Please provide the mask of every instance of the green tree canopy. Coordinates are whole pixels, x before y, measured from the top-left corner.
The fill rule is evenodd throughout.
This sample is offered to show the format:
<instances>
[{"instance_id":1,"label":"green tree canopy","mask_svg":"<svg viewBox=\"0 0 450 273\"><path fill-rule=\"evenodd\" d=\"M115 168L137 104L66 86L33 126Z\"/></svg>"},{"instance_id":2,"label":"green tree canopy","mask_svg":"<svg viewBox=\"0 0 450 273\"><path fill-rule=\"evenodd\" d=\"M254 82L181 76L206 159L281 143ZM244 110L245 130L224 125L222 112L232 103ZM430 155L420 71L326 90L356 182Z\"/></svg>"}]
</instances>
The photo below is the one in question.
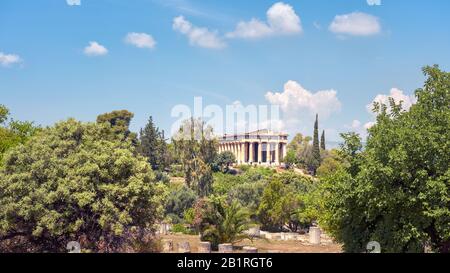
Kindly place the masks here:
<instances>
[{"instance_id":1,"label":"green tree canopy","mask_svg":"<svg viewBox=\"0 0 450 273\"><path fill-rule=\"evenodd\" d=\"M12 119L11 118L7 124L6 123L9 117L9 109L2 105L0 105L0 125L4 125L0 127L0 166L2 166L3 156L8 150L16 146L24 143L33 135L41 129L33 124L33 122L23 121L17 121Z\"/></svg>"},{"instance_id":2,"label":"green tree canopy","mask_svg":"<svg viewBox=\"0 0 450 273\"><path fill-rule=\"evenodd\" d=\"M229 171L230 166L236 162L236 159L233 153L229 151L225 151L217 155L214 161L214 167L221 171L225 173Z\"/></svg>"},{"instance_id":3,"label":"green tree canopy","mask_svg":"<svg viewBox=\"0 0 450 273\"><path fill-rule=\"evenodd\" d=\"M427 78L424 87L416 91L417 103L406 111L391 98L390 105L375 104L374 109L378 114L376 125L370 129L365 151L361 152L361 147L354 135L347 135L346 144L342 147L343 153L349 158L350 166L344 170L340 170L327 181L329 194L325 206L329 213L325 224L339 242L343 242L345 251L356 252L364 251L367 243L371 241L379 241L383 252L423 252L426 245L438 252L450 252L450 173L449 169L450 155L450 73L444 72L435 66L423 68Z\"/></svg>"},{"instance_id":4,"label":"green tree canopy","mask_svg":"<svg viewBox=\"0 0 450 273\"><path fill-rule=\"evenodd\" d=\"M94 251L118 251L126 243L127 237L123 235L133 229L151 228L160 215L161 211L160 190L156 183L150 167L142 156L135 156L131 141L124 141L123 136L110 133L111 129L109 125L93 123L82 123L71 119L44 130L23 145L15 147L6 154L4 167L0 171L0 246L4 247L8 242L14 242L12 251L47 251L56 252L65 251L66 245L69 241L77 240L82 243L82 248Z\"/></svg>"},{"instance_id":5,"label":"green tree canopy","mask_svg":"<svg viewBox=\"0 0 450 273\"><path fill-rule=\"evenodd\" d=\"M97 123L104 124L109 124L111 128L111 133L119 135L125 138L130 138L135 145L137 141L137 137L135 133L130 132L129 127L130 123L134 116L134 114L126 110L119 110L117 111L113 111L109 113L102 114L97 117Z\"/></svg>"},{"instance_id":6,"label":"green tree canopy","mask_svg":"<svg viewBox=\"0 0 450 273\"><path fill-rule=\"evenodd\" d=\"M0 124L2 124L8 119L9 113L9 109L3 105L0 104Z\"/></svg>"}]
</instances>

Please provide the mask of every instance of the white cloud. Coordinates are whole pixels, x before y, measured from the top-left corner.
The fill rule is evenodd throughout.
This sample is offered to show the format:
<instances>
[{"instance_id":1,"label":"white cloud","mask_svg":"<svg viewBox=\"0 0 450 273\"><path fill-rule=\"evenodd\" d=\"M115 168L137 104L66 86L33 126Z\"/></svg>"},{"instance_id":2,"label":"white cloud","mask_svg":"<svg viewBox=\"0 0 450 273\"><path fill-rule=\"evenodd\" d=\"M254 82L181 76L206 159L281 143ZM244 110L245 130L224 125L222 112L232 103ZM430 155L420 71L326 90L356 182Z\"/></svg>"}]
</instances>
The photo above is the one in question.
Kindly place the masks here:
<instances>
[{"instance_id":1,"label":"white cloud","mask_svg":"<svg viewBox=\"0 0 450 273\"><path fill-rule=\"evenodd\" d=\"M366 0L368 5L372 6L377 5L375 6L380 6L381 4L381 0Z\"/></svg>"},{"instance_id":2,"label":"white cloud","mask_svg":"<svg viewBox=\"0 0 450 273\"><path fill-rule=\"evenodd\" d=\"M296 13L292 6L281 2L278 2L271 6L267 12L267 22L262 22L261 20L254 18L249 21L242 21L238 23L235 30L226 34L226 38L243 38L252 39L265 37L273 35L289 35L301 33L302 31L301 19Z\"/></svg>"},{"instance_id":3,"label":"white cloud","mask_svg":"<svg viewBox=\"0 0 450 273\"><path fill-rule=\"evenodd\" d=\"M367 130L374 126L376 123L377 122L368 122L364 124L364 128Z\"/></svg>"},{"instance_id":4,"label":"white cloud","mask_svg":"<svg viewBox=\"0 0 450 273\"><path fill-rule=\"evenodd\" d=\"M337 15L329 26L329 30L334 33L342 35L367 36L378 34L381 30L381 26L378 18L372 15L367 14L359 12L353 12L353 13L342 15Z\"/></svg>"},{"instance_id":5,"label":"white cloud","mask_svg":"<svg viewBox=\"0 0 450 273\"><path fill-rule=\"evenodd\" d=\"M358 120L354 120L352 123L351 128L356 129L357 129L361 126L361 122Z\"/></svg>"},{"instance_id":6,"label":"white cloud","mask_svg":"<svg viewBox=\"0 0 450 273\"><path fill-rule=\"evenodd\" d=\"M108 52L107 48L106 48L102 45L94 41L90 41L89 46L85 47L84 52L86 55L91 56L99 56L106 55Z\"/></svg>"},{"instance_id":7,"label":"white cloud","mask_svg":"<svg viewBox=\"0 0 450 273\"><path fill-rule=\"evenodd\" d=\"M341 107L341 103L337 97L337 91L333 90L326 90L314 92L309 91L304 88L298 83L294 81L288 81L284 86L283 92L279 93L268 92L265 96L266 100L272 104L279 105L283 115L283 120L287 130L294 131L298 131L299 126L305 126L305 121L308 129L310 126L310 121L313 122L316 112L321 120L325 120L333 113L340 111Z\"/></svg>"},{"instance_id":8,"label":"white cloud","mask_svg":"<svg viewBox=\"0 0 450 273\"><path fill-rule=\"evenodd\" d=\"M260 109L255 105L243 105L241 101L236 101L232 103L232 112L236 114L231 117L232 121L230 125L227 119L227 127L224 133L233 134L247 132L251 132L259 130L266 129L276 132L282 132L285 127L283 120L280 117L278 111L277 113L278 108L276 107L271 108L267 113Z\"/></svg>"},{"instance_id":9,"label":"white cloud","mask_svg":"<svg viewBox=\"0 0 450 273\"><path fill-rule=\"evenodd\" d=\"M0 52L0 65L5 67L22 62L20 56L13 54L6 54L2 52Z\"/></svg>"},{"instance_id":10,"label":"white cloud","mask_svg":"<svg viewBox=\"0 0 450 273\"><path fill-rule=\"evenodd\" d=\"M197 46L205 48L216 49L220 49L226 47L226 45L220 37L218 36L217 31L211 31L206 28L197 27L193 25L182 16L179 16L173 19L173 29L187 36L189 40L189 43L193 46Z\"/></svg>"},{"instance_id":11,"label":"white cloud","mask_svg":"<svg viewBox=\"0 0 450 273\"><path fill-rule=\"evenodd\" d=\"M144 33L138 33L132 32L134 33L128 33L126 37L125 38L125 42L129 44L133 45L139 48L147 48L152 49L156 46L156 42L152 36L148 34Z\"/></svg>"},{"instance_id":12,"label":"white cloud","mask_svg":"<svg viewBox=\"0 0 450 273\"><path fill-rule=\"evenodd\" d=\"M388 111L390 111L389 100L389 98L393 98L396 104L398 104L402 101L402 106L404 110L408 111L411 107L411 106L417 102L416 98L412 94L412 96L405 95L403 91L397 88L392 88L389 95L381 94L377 95L373 100L371 103L366 106L368 113L372 113L373 108L373 104L376 102L387 105L388 107Z\"/></svg>"},{"instance_id":13,"label":"white cloud","mask_svg":"<svg viewBox=\"0 0 450 273\"><path fill-rule=\"evenodd\" d=\"M67 5L74 6L80 6L81 4L81 0L66 0Z\"/></svg>"},{"instance_id":14,"label":"white cloud","mask_svg":"<svg viewBox=\"0 0 450 273\"><path fill-rule=\"evenodd\" d=\"M405 95L403 91L397 88L392 88L389 95L381 94L377 95L372 101L371 103L366 106L367 111L374 116L378 114L373 112L373 106L375 102L382 104L384 104L388 107L387 110L389 113L391 110L389 102L389 98L393 98L396 104L402 103L403 110L408 111L411 107L413 105L417 102L416 96L411 96ZM367 130L376 125L376 121L371 121L364 124L364 129Z\"/></svg>"}]
</instances>

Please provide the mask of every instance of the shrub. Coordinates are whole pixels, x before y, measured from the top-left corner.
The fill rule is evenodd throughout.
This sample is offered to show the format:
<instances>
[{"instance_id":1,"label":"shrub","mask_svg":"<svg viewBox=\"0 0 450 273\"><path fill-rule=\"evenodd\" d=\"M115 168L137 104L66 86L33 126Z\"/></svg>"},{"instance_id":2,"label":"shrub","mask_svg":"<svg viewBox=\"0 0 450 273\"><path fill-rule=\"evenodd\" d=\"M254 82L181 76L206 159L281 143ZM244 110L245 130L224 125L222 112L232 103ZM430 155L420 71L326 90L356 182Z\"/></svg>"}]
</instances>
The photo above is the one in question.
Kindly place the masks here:
<instances>
[{"instance_id":1,"label":"shrub","mask_svg":"<svg viewBox=\"0 0 450 273\"><path fill-rule=\"evenodd\" d=\"M171 185L172 188L169 189L169 194L165 203L165 212L168 218L170 218L174 224L180 223L183 221L183 217L186 210L192 207L194 203L197 198L197 196L194 191L183 185L181 186L175 185Z\"/></svg>"}]
</instances>

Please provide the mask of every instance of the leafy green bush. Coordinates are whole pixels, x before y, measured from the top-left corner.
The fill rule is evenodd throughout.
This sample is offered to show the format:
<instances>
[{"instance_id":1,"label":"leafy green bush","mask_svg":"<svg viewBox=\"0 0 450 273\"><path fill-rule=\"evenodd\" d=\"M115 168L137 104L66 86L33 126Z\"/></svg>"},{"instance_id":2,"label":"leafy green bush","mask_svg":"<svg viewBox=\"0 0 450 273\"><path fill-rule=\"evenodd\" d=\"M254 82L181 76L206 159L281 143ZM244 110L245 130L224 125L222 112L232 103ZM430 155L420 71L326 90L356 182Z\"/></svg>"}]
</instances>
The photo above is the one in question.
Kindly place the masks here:
<instances>
[{"instance_id":1,"label":"leafy green bush","mask_svg":"<svg viewBox=\"0 0 450 273\"><path fill-rule=\"evenodd\" d=\"M166 217L171 219L173 224L182 223L183 221L183 217L186 210L192 207L196 199L198 198L194 191L183 185L182 186L176 185L170 185L169 193L165 202L165 209Z\"/></svg>"},{"instance_id":2,"label":"leafy green bush","mask_svg":"<svg viewBox=\"0 0 450 273\"><path fill-rule=\"evenodd\" d=\"M214 179L213 186L213 193L216 195L227 195L230 190L231 190L238 185L243 183L243 177L239 175L235 175L220 173L214 173L213 175Z\"/></svg>"},{"instance_id":3,"label":"leafy green bush","mask_svg":"<svg viewBox=\"0 0 450 273\"><path fill-rule=\"evenodd\" d=\"M220 171L224 173L228 173L230 166L236 162L236 158L232 152L227 151L217 154L212 165L212 169L215 171Z\"/></svg>"},{"instance_id":4,"label":"leafy green bush","mask_svg":"<svg viewBox=\"0 0 450 273\"><path fill-rule=\"evenodd\" d=\"M174 224L172 227L172 232L176 233L180 233L184 234L189 235L193 234L193 231L186 226L186 225L179 223L178 224Z\"/></svg>"},{"instance_id":5,"label":"leafy green bush","mask_svg":"<svg viewBox=\"0 0 450 273\"><path fill-rule=\"evenodd\" d=\"M264 229L271 231L281 231L286 224L290 230L295 231L299 228L309 226L316 216L312 212L309 207L313 205L309 197L318 185L310 178L290 172L282 172L284 173L274 175L270 181L265 187L257 212L259 221Z\"/></svg>"}]
</instances>

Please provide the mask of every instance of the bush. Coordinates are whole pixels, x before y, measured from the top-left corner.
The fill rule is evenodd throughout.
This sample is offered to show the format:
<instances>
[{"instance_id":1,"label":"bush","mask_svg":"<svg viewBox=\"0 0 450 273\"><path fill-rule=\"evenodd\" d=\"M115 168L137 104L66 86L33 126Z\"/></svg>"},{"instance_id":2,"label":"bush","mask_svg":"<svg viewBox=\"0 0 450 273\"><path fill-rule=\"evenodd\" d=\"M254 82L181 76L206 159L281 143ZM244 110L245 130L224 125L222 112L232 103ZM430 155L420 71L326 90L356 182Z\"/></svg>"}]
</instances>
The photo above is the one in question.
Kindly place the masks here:
<instances>
[{"instance_id":1,"label":"bush","mask_svg":"<svg viewBox=\"0 0 450 273\"><path fill-rule=\"evenodd\" d=\"M165 209L166 217L171 219L173 224L182 223L183 221L183 217L186 210L192 207L196 199L198 198L194 191L183 185L181 186L175 185L171 185L172 188L169 189L169 194L165 203Z\"/></svg>"},{"instance_id":2,"label":"bush","mask_svg":"<svg viewBox=\"0 0 450 273\"><path fill-rule=\"evenodd\" d=\"M170 183L170 178L167 173L160 171L154 171L155 173L155 178L156 180L161 182L167 185Z\"/></svg>"},{"instance_id":3,"label":"bush","mask_svg":"<svg viewBox=\"0 0 450 273\"><path fill-rule=\"evenodd\" d=\"M240 205L248 209L250 213L251 218L256 219L256 212L259 206L264 189L266 185L266 181L262 181L250 182L246 181L246 182L237 185L230 189L227 195L227 201L230 205L234 200L240 203Z\"/></svg>"},{"instance_id":4,"label":"bush","mask_svg":"<svg viewBox=\"0 0 450 273\"><path fill-rule=\"evenodd\" d=\"M243 183L243 178L244 177L235 175L220 173L214 173L213 192L216 195L227 195L230 190L231 190L238 185Z\"/></svg>"},{"instance_id":5,"label":"bush","mask_svg":"<svg viewBox=\"0 0 450 273\"><path fill-rule=\"evenodd\" d=\"M174 224L172 228L172 232L175 233L180 233L184 234L189 235L193 234L193 231L189 229L186 225L179 223L178 224Z\"/></svg>"},{"instance_id":6,"label":"bush","mask_svg":"<svg viewBox=\"0 0 450 273\"><path fill-rule=\"evenodd\" d=\"M315 182L310 178L299 175L292 172L286 172L272 176L272 180L265 186L258 209L258 218L264 229L271 231L281 231L286 224L292 231L296 231L300 227L306 227L310 225L312 220L314 220L310 206L313 205L309 197L317 186Z\"/></svg>"}]
</instances>

